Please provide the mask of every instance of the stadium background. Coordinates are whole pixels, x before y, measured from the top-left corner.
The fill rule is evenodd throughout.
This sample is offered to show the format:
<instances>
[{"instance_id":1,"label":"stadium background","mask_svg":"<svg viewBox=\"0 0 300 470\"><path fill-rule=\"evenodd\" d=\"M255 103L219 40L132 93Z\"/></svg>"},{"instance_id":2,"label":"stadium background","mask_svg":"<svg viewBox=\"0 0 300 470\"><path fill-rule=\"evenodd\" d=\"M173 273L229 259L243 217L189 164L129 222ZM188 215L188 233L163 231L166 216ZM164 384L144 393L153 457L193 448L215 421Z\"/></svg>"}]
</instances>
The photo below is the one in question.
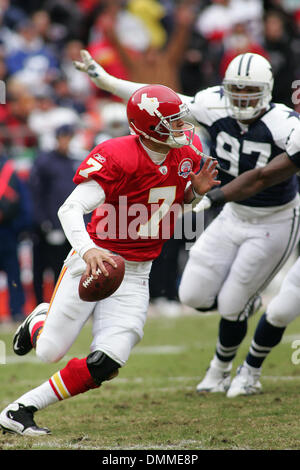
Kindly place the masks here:
<instances>
[{"instance_id":1,"label":"stadium background","mask_svg":"<svg viewBox=\"0 0 300 470\"><path fill-rule=\"evenodd\" d=\"M267 57L272 65L275 79L274 100L284 103L299 111L299 104L292 101L295 81L300 80L300 2L296 0L188 0L180 2L173 0L109 0L40 0L0 0L0 78L6 85L6 103L0 105L0 153L12 160L21 179L27 184L33 163L41 153L49 152L55 145L55 133L58 123L72 125L76 131L70 147L70 156L79 162L95 144L113 132L108 126L107 119L112 104L121 104L118 99L96 88L86 76L73 68L72 61L80 59L80 49L86 48L107 71L118 77L146 83L162 83L188 95L193 95L197 90L221 83L227 63L237 54L247 51L257 52ZM26 299L24 313L29 313L36 302L33 286L32 257L32 235L30 229L20 234L18 242L21 277ZM0 272L0 322L10 320L6 275ZM43 285L45 301L49 300L53 286L53 278L50 270L45 276Z\"/></svg>"}]
</instances>

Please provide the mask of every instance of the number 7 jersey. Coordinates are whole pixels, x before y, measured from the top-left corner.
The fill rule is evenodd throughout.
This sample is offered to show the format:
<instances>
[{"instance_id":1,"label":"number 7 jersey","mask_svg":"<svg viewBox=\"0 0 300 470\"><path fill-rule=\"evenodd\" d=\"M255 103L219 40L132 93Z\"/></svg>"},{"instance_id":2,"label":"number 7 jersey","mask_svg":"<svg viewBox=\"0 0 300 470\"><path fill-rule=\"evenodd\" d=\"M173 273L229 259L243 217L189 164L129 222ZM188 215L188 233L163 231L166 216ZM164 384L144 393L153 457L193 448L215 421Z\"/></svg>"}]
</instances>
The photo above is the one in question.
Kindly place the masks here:
<instances>
[{"instance_id":1,"label":"number 7 jersey","mask_svg":"<svg viewBox=\"0 0 300 470\"><path fill-rule=\"evenodd\" d=\"M155 259L160 253L164 242L173 235L176 220L184 200L184 195L190 172L199 172L201 157L191 148L187 146L177 149L170 149L163 163L158 165L153 162L141 144L138 136L127 136L106 141L97 146L93 150L80 165L74 177L74 183L79 184L92 178L103 188L106 197L105 203L99 206L92 214L91 222L87 226L87 230L92 240L98 246L118 253L130 261L147 261ZM199 138L195 135L193 143L201 152L202 148Z\"/></svg>"}]
</instances>

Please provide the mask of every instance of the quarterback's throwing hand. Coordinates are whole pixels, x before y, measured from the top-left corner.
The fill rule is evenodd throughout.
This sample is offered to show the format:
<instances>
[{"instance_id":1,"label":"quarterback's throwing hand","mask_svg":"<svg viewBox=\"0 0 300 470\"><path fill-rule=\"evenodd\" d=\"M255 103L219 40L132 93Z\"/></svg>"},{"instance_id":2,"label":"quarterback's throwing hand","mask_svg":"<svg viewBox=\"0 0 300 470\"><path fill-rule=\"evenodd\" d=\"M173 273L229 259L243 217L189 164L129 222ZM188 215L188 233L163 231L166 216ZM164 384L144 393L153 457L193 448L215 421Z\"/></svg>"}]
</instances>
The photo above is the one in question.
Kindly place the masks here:
<instances>
[{"instance_id":1,"label":"quarterback's throwing hand","mask_svg":"<svg viewBox=\"0 0 300 470\"><path fill-rule=\"evenodd\" d=\"M196 174L192 172L190 174L190 179L195 192L200 196L203 195L209 191L213 187L218 185L222 182L215 179L218 173L218 171L216 168L218 161L210 157L206 159L206 160L203 166L200 171Z\"/></svg>"}]
</instances>

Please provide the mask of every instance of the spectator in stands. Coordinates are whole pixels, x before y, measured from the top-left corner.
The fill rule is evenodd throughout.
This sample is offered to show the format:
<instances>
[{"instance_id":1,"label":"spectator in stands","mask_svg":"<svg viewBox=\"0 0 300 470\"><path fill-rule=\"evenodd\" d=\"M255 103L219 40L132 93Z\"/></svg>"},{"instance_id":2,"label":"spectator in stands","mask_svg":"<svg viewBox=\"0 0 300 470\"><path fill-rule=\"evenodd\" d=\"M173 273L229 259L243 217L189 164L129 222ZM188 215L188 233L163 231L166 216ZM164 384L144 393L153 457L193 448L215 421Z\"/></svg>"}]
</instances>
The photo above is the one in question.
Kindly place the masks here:
<instances>
[{"instance_id":1,"label":"spectator in stands","mask_svg":"<svg viewBox=\"0 0 300 470\"><path fill-rule=\"evenodd\" d=\"M224 53L220 65L220 75L221 79L223 79L227 68L229 64L235 56L243 53L250 52L259 54L269 59L267 51L258 43L253 40L251 36L246 23L235 23L237 24L232 24L232 28L230 33L224 38L223 44L224 48Z\"/></svg>"},{"instance_id":2,"label":"spectator in stands","mask_svg":"<svg viewBox=\"0 0 300 470\"><path fill-rule=\"evenodd\" d=\"M43 282L45 271L48 269L52 270L55 283L58 278L62 264L70 249L70 246L62 230L57 214L58 209L62 203L74 188L73 177L80 162L71 158L69 148L71 140L74 134L74 128L69 125L62 125L56 131L56 148L48 152L41 152L36 159L33 165L30 176L29 183L33 201L34 217L33 246L33 271L34 287L37 303L44 302L43 291Z\"/></svg>"},{"instance_id":3,"label":"spectator in stands","mask_svg":"<svg viewBox=\"0 0 300 470\"><path fill-rule=\"evenodd\" d=\"M127 116L126 111L126 107L123 103L113 102L107 102L101 109L101 118L102 122L101 131L96 134L93 147L97 145L104 141L113 138L129 135L129 129Z\"/></svg>"},{"instance_id":4,"label":"spectator in stands","mask_svg":"<svg viewBox=\"0 0 300 470\"><path fill-rule=\"evenodd\" d=\"M25 20L26 18L26 12L21 8L15 5L12 5L12 2L9 0L0 0L0 7L1 15L3 19L3 25L9 28L10 29L14 29L17 24L21 21Z\"/></svg>"},{"instance_id":5,"label":"spectator in stands","mask_svg":"<svg viewBox=\"0 0 300 470\"><path fill-rule=\"evenodd\" d=\"M226 36L231 33L233 25L237 23L243 23L247 22L252 33L254 41L258 39L263 12L261 0L212 0L210 4L205 7L199 14L195 25L200 34L209 41L222 43Z\"/></svg>"},{"instance_id":6,"label":"spectator in stands","mask_svg":"<svg viewBox=\"0 0 300 470\"><path fill-rule=\"evenodd\" d=\"M51 48L52 46L52 42L54 39L52 33L52 27L50 15L47 11L43 10L37 10L32 14L31 19L35 29L37 35L43 40L44 44L50 45Z\"/></svg>"},{"instance_id":7,"label":"spectator in stands","mask_svg":"<svg viewBox=\"0 0 300 470\"><path fill-rule=\"evenodd\" d=\"M64 124L79 125L80 121L79 114L74 109L58 106L55 103L55 96L53 88L50 86L45 85L38 88L35 93L37 107L30 113L28 120L29 129L37 135L38 139L39 147L41 151L49 151L53 149L56 143L55 132L57 127Z\"/></svg>"},{"instance_id":8,"label":"spectator in stands","mask_svg":"<svg viewBox=\"0 0 300 470\"><path fill-rule=\"evenodd\" d=\"M161 22L167 13L165 8L161 1L155 0L129 0L127 4L128 11L142 20L146 30L149 32L150 38L150 42L151 46L160 48L164 46L167 41L168 32Z\"/></svg>"},{"instance_id":9,"label":"spectator in stands","mask_svg":"<svg viewBox=\"0 0 300 470\"><path fill-rule=\"evenodd\" d=\"M121 2L117 0L112 2L108 1L102 2L94 11L94 15L93 22L90 27L88 37L88 49L98 63L102 65L106 71L119 78L128 79L128 74L127 65L122 59L120 55L120 51L114 41L114 38L118 42L127 53L132 54L139 51L143 52L149 44L149 35L142 21L122 7ZM107 93L96 88L94 88L95 93L99 98L108 97ZM110 35L110 28L114 28L114 35ZM109 96L110 99L119 100L115 97Z\"/></svg>"},{"instance_id":10,"label":"spectator in stands","mask_svg":"<svg viewBox=\"0 0 300 470\"><path fill-rule=\"evenodd\" d=\"M194 16L192 9L188 6L182 4L176 11L175 26L167 44L164 48L160 48L149 46L143 53L136 55L131 55L118 38L116 31L115 21L112 15L107 14L105 18L102 16L102 27L110 41L118 52L127 71L130 80L143 83L159 83L167 86L178 92L181 91L180 75L179 70L183 59L183 55L187 45Z\"/></svg>"},{"instance_id":11,"label":"spectator in stands","mask_svg":"<svg viewBox=\"0 0 300 470\"><path fill-rule=\"evenodd\" d=\"M81 36L81 31L83 16L77 1L71 0L48 0L43 3L43 9L50 15L51 23L55 32L56 40L62 44L71 39L78 38Z\"/></svg>"},{"instance_id":12,"label":"spectator in stands","mask_svg":"<svg viewBox=\"0 0 300 470\"><path fill-rule=\"evenodd\" d=\"M15 22L16 17L14 15L14 19L13 23L8 17L9 4L8 0L0 0L0 35L1 55L6 55L10 53L19 46L21 41L18 34L13 29L15 25L16 21ZM17 22L18 22L26 18L25 12L23 12L17 16Z\"/></svg>"},{"instance_id":13,"label":"spectator in stands","mask_svg":"<svg viewBox=\"0 0 300 470\"><path fill-rule=\"evenodd\" d=\"M14 79L8 79L6 82L6 100L7 102L5 106L0 106L0 142L11 155L15 155L18 151L24 153L29 150L33 153L37 144L37 139L35 133L28 127L28 118L33 110L35 105L34 99L25 85Z\"/></svg>"},{"instance_id":14,"label":"spectator in stands","mask_svg":"<svg viewBox=\"0 0 300 470\"><path fill-rule=\"evenodd\" d=\"M18 322L25 319L24 313L25 295L21 280L20 269L20 265L18 257L18 249L21 233L31 229L32 208L28 189L24 182L19 178L15 170L13 162L7 159L5 155L1 152L0 157L0 269L6 273L9 298L9 304L11 319Z\"/></svg>"},{"instance_id":15,"label":"spectator in stands","mask_svg":"<svg viewBox=\"0 0 300 470\"><path fill-rule=\"evenodd\" d=\"M18 24L17 31L19 35L18 39L19 43L14 51L8 54L6 58L7 69L9 74L14 76L20 81L31 87L32 90L42 85L48 77L57 72L59 65L58 61L49 47L44 44L42 37L38 35L36 28L33 22L29 19L23 21Z\"/></svg>"},{"instance_id":16,"label":"spectator in stands","mask_svg":"<svg viewBox=\"0 0 300 470\"><path fill-rule=\"evenodd\" d=\"M295 76L296 60L295 56L290 46L292 36L293 32L287 27L287 23L283 14L274 10L266 13L264 23L264 47L268 54L272 67L274 78L273 100L276 102L281 102L293 108L293 104L291 100L292 91L292 83L297 77Z\"/></svg>"},{"instance_id":17,"label":"spectator in stands","mask_svg":"<svg viewBox=\"0 0 300 470\"><path fill-rule=\"evenodd\" d=\"M61 74L61 75L55 78L51 84L53 88L54 96L54 100L57 106L64 108L69 108L75 111L76 113L81 114L85 112L86 110L85 100L77 98L72 92L70 88L69 83L70 83L65 76Z\"/></svg>"},{"instance_id":18,"label":"spectator in stands","mask_svg":"<svg viewBox=\"0 0 300 470\"><path fill-rule=\"evenodd\" d=\"M88 100L92 90L91 81L83 74L75 69L73 65L73 60L80 60L80 50L83 49L83 43L79 40L71 40L66 42L62 52L60 64L60 68L62 72L68 81L69 88L72 93L74 97L84 100Z\"/></svg>"}]
</instances>

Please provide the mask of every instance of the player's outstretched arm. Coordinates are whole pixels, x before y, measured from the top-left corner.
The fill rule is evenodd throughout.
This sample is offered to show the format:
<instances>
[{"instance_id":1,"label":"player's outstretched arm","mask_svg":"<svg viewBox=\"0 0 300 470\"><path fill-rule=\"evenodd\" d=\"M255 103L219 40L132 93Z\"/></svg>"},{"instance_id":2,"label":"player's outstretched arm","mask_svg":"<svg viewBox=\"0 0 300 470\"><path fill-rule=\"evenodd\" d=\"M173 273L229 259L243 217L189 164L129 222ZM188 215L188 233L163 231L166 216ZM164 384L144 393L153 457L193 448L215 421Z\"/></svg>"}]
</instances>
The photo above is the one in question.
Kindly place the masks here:
<instances>
[{"instance_id":1,"label":"player's outstretched arm","mask_svg":"<svg viewBox=\"0 0 300 470\"><path fill-rule=\"evenodd\" d=\"M231 201L241 201L250 197L268 187L278 184L299 171L299 167L294 164L285 152L284 152L273 159L269 164L264 167L251 170L245 172L221 188L210 190L194 209L197 212Z\"/></svg>"},{"instance_id":2,"label":"player's outstretched arm","mask_svg":"<svg viewBox=\"0 0 300 470\"><path fill-rule=\"evenodd\" d=\"M77 70L87 73L95 85L99 88L103 90L111 93L127 101L134 92L138 89L146 84L137 83L125 80L119 79L107 73L102 66L95 61L92 57L87 50L82 50L81 55L82 61L74 61L73 64Z\"/></svg>"},{"instance_id":3,"label":"player's outstretched arm","mask_svg":"<svg viewBox=\"0 0 300 470\"><path fill-rule=\"evenodd\" d=\"M88 74L95 85L99 88L121 98L125 101L128 101L131 95L138 89L148 84L134 82L116 78L105 71L103 67L94 60L87 50L81 50L81 55L82 61L73 61L74 67L78 70ZM178 94L184 103L190 103L193 98L189 96Z\"/></svg>"}]
</instances>

